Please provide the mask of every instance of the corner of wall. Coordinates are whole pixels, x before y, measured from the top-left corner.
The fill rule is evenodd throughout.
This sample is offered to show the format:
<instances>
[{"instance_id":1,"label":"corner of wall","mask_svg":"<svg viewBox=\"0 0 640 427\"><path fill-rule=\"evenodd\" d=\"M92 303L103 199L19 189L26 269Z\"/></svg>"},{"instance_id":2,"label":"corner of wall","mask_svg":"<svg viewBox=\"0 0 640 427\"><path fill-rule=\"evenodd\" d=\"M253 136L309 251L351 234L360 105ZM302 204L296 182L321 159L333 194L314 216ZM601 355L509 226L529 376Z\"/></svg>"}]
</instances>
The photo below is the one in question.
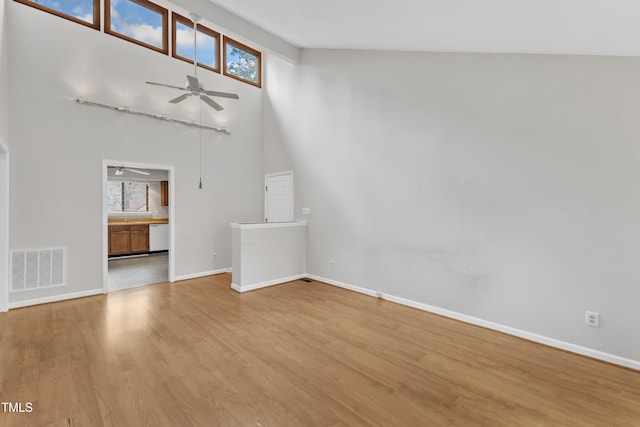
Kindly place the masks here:
<instances>
[{"instance_id":1,"label":"corner of wall","mask_svg":"<svg viewBox=\"0 0 640 427\"><path fill-rule=\"evenodd\" d=\"M0 138L4 139L5 144L8 139L8 62L7 41L6 8L7 8L5 0L0 0Z\"/></svg>"},{"instance_id":2,"label":"corner of wall","mask_svg":"<svg viewBox=\"0 0 640 427\"><path fill-rule=\"evenodd\" d=\"M8 311L9 270L8 266L9 250L9 155L8 148L5 144L1 135L0 138L0 273L0 302L0 312Z\"/></svg>"}]
</instances>

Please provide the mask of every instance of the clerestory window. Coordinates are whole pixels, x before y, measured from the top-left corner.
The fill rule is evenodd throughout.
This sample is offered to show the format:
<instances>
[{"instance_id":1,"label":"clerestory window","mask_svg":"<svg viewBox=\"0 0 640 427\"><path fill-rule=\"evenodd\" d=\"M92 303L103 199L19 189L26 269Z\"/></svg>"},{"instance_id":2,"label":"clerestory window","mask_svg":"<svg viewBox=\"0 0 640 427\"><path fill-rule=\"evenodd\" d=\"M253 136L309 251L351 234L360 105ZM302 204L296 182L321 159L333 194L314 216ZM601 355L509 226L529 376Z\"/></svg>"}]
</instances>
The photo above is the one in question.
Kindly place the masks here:
<instances>
[{"instance_id":1,"label":"clerestory window","mask_svg":"<svg viewBox=\"0 0 640 427\"><path fill-rule=\"evenodd\" d=\"M196 38L197 48L197 61L199 66L215 72L220 72L220 33L200 24L197 24L197 34ZM194 44L193 23L191 20L173 12L172 17L173 26L172 35L172 56L190 63L194 62Z\"/></svg>"},{"instance_id":2,"label":"clerestory window","mask_svg":"<svg viewBox=\"0 0 640 427\"><path fill-rule=\"evenodd\" d=\"M64 18L96 29L100 29L100 0L69 0L65 1L51 0L14 0L20 3L27 5Z\"/></svg>"},{"instance_id":3,"label":"clerestory window","mask_svg":"<svg viewBox=\"0 0 640 427\"><path fill-rule=\"evenodd\" d=\"M147 47L162 53L168 54L168 10L146 0L105 0L105 32L128 41Z\"/></svg>"},{"instance_id":4,"label":"clerestory window","mask_svg":"<svg viewBox=\"0 0 640 427\"><path fill-rule=\"evenodd\" d=\"M230 38L224 36L223 50L224 64L223 73L228 76L261 88L261 53L254 49Z\"/></svg>"}]
</instances>

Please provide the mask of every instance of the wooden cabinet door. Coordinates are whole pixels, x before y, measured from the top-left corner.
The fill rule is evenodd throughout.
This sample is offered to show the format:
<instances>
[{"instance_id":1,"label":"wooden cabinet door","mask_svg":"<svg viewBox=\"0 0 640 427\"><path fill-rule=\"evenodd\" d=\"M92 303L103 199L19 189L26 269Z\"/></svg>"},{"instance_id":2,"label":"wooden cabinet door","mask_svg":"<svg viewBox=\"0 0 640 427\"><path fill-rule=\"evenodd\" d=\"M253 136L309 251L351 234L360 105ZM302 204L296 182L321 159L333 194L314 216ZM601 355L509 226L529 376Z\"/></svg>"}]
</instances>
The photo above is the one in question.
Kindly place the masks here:
<instances>
[{"instance_id":1,"label":"wooden cabinet door","mask_svg":"<svg viewBox=\"0 0 640 427\"><path fill-rule=\"evenodd\" d=\"M130 226L109 226L109 255L119 255L126 254L130 253Z\"/></svg>"},{"instance_id":2,"label":"wooden cabinet door","mask_svg":"<svg viewBox=\"0 0 640 427\"><path fill-rule=\"evenodd\" d=\"M149 252L149 225L132 225L130 233L130 252L133 253Z\"/></svg>"},{"instance_id":3,"label":"wooden cabinet door","mask_svg":"<svg viewBox=\"0 0 640 427\"><path fill-rule=\"evenodd\" d=\"M168 181L161 181L161 206L168 206L169 204L169 185Z\"/></svg>"}]
</instances>

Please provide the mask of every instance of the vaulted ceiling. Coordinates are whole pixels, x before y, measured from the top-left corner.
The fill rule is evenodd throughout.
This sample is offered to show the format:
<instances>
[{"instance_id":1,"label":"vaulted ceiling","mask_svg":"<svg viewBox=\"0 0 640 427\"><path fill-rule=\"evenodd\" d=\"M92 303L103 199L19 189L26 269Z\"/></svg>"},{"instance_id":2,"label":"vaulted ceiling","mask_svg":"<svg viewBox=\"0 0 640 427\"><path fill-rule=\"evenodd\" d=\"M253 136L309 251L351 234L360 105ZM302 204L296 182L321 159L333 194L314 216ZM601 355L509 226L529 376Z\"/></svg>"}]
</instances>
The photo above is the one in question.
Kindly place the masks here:
<instances>
[{"instance_id":1,"label":"vaulted ceiling","mask_svg":"<svg viewBox=\"0 0 640 427\"><path fill-rule=\"evenodd\" d=\"M299 47L423 51L571 54L640 56L640 1L632 0L376 0L209 0L217 5L251 22L273 34Z\"/></svg>"}]
</instances>

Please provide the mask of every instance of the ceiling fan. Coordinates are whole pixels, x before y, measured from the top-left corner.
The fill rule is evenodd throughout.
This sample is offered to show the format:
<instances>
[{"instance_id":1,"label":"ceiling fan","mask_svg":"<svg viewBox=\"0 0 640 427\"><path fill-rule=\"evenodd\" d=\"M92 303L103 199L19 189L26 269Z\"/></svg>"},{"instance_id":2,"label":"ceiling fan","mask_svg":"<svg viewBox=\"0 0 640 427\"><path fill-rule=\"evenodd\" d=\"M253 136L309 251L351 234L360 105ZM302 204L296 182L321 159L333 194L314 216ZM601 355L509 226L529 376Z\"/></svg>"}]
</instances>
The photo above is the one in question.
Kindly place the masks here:
<instances>
[{"instance_id":1,"label":"ceiling fan","mask_svg":"<svg viewBox=\"0 0 640 427\"><path fill-rule=\"evenodd\" d=\"M137 169L122 167L123 166L118 167L112 166L107 167L110 169L115 169L115 170L114 174L117 176L121 176L125 173L123 172L126 171L144 175L150 175L150 173L146 171L142 171Z\"/></svg>"},{"instance_id":2,"label":"ceiling fan","mask_svg":"<svg viewBox=\"0 0 640 427\"><path fill-rule=\"evenodd\" d=\"M190 13L189 16L193 22L194 38L194 76L187 75L187 80L184 87L175 86L166 84L147 81L146 83L148 84L172 88L188 92L168 101L171 103L176 104L184 100L190 96L198 96L204 102L213 108L217 111L223 110L222 106L209 97L210 96L222 97L234 99L239 99L238 95L234 93L221 92L217 91L205 90L204 86L197 77L197 23L201 17L194 13Z\"/></svg>"}]
</instances>

